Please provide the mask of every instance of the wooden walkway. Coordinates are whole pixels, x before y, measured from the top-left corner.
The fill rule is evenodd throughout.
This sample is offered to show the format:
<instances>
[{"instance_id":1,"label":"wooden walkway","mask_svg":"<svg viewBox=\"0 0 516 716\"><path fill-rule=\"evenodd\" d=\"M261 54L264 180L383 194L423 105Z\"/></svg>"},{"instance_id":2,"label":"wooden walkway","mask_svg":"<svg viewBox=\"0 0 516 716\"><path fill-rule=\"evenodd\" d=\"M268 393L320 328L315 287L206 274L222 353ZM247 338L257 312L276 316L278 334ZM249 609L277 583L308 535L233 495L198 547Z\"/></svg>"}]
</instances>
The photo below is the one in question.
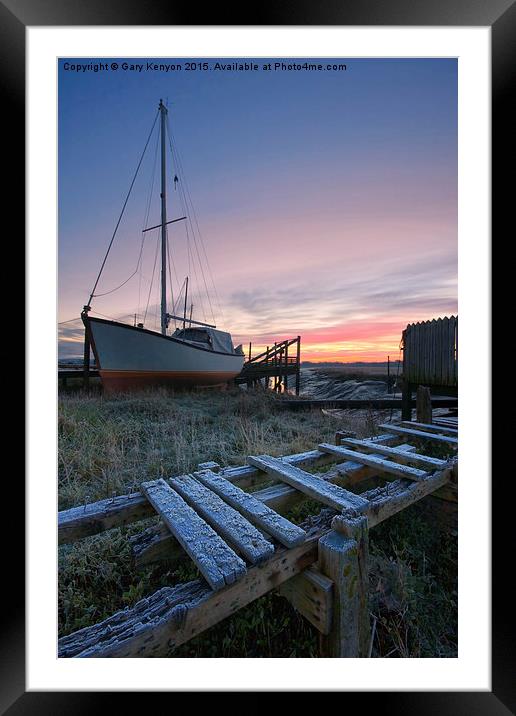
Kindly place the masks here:
<instances>
[{"instance_id":1,"label":"wooden walkway","mask_svg":"<svg viewBox=\"0 0 516 716\"><path fill-rule=\"evenodd\" d=\"M320 631L322 654L330 656L367 656L370 640L369 619L367 610L368 530L397 512L431 493L456 501L457 456L446 460L425 455L404 439L412 439L418 445L432 440L454 452L457 446L456 429L448 420L445 426L412 423L410 428L399 425L383 424L384 434L364 441L337 433L337 444L321 443L316 450L280 458L264 455L248 458L248 466L222 469L215 463L202 464L195 473L141 483L141 491L59 512L59 543L66 543L158 514L161 521L131 539L135 566L141 568L160 559L190 559L198 569L200 578L189 583L165 588L93 626L84 628L59 640L60 657L125 657L162 656L274 588ZM305 499L317 500L324 509L306 524L296 525L283 515ZM359 481L376 476L381 482L374 489L356 494L350 488ZM311 473L307 470L334 463L335 467L326 472ZM251 493L244 489L274 480L273 484Z\"/></svg>"},{"instance_id":2,"label":"wooden walkway","mask_svg":"<svg viewBox=\"0 0 516 716\"><path fill-rule=\"evenodd\" d=\"M255 387L263 382L263 387L268 388L272 380L272 388L278 392L286 390L289 376L293 376L295 380L295 394L299 395L300 390L301 344L301 337L299 336L293 339L289 339L276 343L255 357L251 357L251 343L249 350L249 356L242 369L241 374L234 379L237 384L246 384L248 388Z\"/></svg>"}]
</instances>

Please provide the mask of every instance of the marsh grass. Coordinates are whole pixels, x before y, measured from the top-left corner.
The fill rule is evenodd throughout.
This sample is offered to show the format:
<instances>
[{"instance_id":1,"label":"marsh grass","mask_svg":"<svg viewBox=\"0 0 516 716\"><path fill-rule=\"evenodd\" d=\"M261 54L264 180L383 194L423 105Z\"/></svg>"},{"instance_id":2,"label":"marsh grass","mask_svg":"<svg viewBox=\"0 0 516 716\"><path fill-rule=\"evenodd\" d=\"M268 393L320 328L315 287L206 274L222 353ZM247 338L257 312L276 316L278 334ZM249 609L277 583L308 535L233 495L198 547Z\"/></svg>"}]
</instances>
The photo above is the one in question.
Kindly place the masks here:
<instances>
[{"instance_id":1,"label":"marsh grass","mask_svg":"<svg viewBox=\"0 0 516 716\"><path fill-rule=\"evenodd\" d=\"M174 393L163 391L108 397L94 392L88 396L78 392L62 393L59 398L58 424L59 444L59 510L137 489L141 481L195 470L200 462L215 460L224 466L244 464L247 454L285 455L314 448L321 441L333 442L336 429L352 430L360 437L376 433L376 414L365 412L344 417L318 411L296 413L279 409L273 394L229 390ZM371 530L371 556L370 608L376 624L372 656L456 656L456 550L455 543L418 504ZM198 577L195 566L189 561L164 562L135 571L131 564L129 537L158 519L153 518L60 547L59 552L59 635L64 635L100 620L161 588ZM276 593L270 593L170 654L177 657L317 657L318 633ZM318 503L306 501L287 516L297 523L320 510Z\"/></svg>"}]
</instances>

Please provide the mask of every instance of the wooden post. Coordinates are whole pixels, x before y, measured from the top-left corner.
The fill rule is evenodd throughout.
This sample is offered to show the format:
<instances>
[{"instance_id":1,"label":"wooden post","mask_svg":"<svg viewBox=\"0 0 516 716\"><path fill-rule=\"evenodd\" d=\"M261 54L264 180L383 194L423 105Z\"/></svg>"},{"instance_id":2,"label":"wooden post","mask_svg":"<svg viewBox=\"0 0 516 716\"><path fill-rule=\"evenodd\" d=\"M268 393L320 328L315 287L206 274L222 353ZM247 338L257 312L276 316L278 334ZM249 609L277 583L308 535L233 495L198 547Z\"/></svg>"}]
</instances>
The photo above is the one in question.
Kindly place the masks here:
<instances>
[{"instance_id":1,"label":"wooden post","mask_svg":"<svg viewBox=\"0 0 516 716\"><path fill-rule=\"evenodd\" d=\"M84 344L83 371L83 385L85 390L89 390L89 383L90 361L90 343L88 329L85 325Z\"/></svg>"},{"instance_id":2,"label":"wooden post","mask_svg":"<svg viewBox=\"0 0 516 716\"><path fill-rule=\"evenodd\" d=\"M331 530L319 540L319 556L318 567L320 571L334 582L334 598L331 629L328 635L323 635L320 640L321 656L345 658L368 657L370 642L370 631L368 605L368 528L366 516L348 520L349 534L344 534Z\"/></svg>"},{"instance_id":3,"label":"wooden post","mask_svg":"<svg viewBox=\"0 0 516 716\"><path fill-rule=\"evenodd\" d=\"M412 387L410 383L404 380L402 386L402 420L406 421L410 421L412 417L411 399Z\"/></svg>"},{"instance_id":4,"label":"wooden post","mask_svg":"<svg viewBox=\"0 0 516 716\"><path fill-rule=\"evenodd\" d=\"M275 341L274 346L273 360L274 372L274 385L273 389L275 393L276 392L278 388L277 364L277 344Z\"/></svg>"},{"instance_id":5,"label":"wooden post","mask_svg":"<svg viewBox=\"0 0 516 716\"><path fill-rule=\"evenodd\" d=\"M296 379L295 390L296 396L299 396L300 390L300 344L301 338L299 335L297 338L297 354L296 361L297 359L296 375Z\"/></svg>"},{"instance_id":6,"label":"wooden post","mask_svg":"<svg viewBox=\"0 0 516 716\"><path fill-rule=\"evenodd\" d=\"M287 392L288 386L288 341L289 340L285 341L285 370L284 374L283 379L284 392Z\"/></svg>"},{"instance_id":7,"label":"wooden post","mask_svg":"<svg viewBox=\"0 0 516 716\"><path fill-rule=\"evenodd\" d=\"M387 384L387 392L389 395L391 391L390 386L390 357L388 354L387 369L387 379L388 377Z\"/></svg>"},{"instance_id":8,"label":"wooden post","mask_svg":"<svg viewBox=\"0 0 516 716\"><path fill-rule=\"evenodd\" d=\"M251 342L249 342L249 347L248 360L251 361Z\"/></svg>"},{"instance_id":9,"label":"wooden post","mask_svg":"<svg viewBox=\"0 0 516 716\"><path fill-rule=\"evenodd\" d=\"M421 423L428 424L432 424L432 406L430 389L427 387L418 385L417 389L416 404L416 420Z\"/></svg>"}]
</instances>

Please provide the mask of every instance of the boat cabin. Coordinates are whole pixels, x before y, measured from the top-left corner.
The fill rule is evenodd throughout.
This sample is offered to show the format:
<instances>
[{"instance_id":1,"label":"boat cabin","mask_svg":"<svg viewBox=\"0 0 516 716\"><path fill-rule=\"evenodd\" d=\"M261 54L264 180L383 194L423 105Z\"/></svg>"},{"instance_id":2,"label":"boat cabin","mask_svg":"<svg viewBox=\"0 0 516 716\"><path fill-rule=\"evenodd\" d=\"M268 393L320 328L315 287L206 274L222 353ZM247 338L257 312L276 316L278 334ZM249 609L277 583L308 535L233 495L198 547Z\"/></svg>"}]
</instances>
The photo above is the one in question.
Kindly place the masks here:
<instances>
[{"instance_id":1,"label":"boat cabin","mask_svg":"<svg viewBox=\"0 0 516 716\"><path fill-rule=\"evenodd\" d=\"M221 353L240 354L243 352L240 345L236 350L233 346L230 333L217 330L210 327L187 327L189 328L176 329L171 337L202 347Z\"/></svg>"}]
</instances>

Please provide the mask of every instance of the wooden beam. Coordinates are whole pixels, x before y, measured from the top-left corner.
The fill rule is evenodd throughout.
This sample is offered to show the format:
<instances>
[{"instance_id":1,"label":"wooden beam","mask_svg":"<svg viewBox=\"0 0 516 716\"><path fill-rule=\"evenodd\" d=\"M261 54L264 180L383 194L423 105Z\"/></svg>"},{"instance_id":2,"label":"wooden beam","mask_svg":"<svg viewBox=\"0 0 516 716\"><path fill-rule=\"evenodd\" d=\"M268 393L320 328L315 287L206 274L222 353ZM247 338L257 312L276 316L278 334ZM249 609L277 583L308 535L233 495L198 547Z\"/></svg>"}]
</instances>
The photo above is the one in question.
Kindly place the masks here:
<instances>
[{"instance_id":1,"label":"wooden beam","mask_svg":"<svg viewBox=\"0 0 516 716\"><path fill-rule=\"evenodd\" d=\"M434 423L431 424L419 422L405 422L403 421L399 424L404 427L409 427L412 429L420 430L447 435L454 437L458 437L458 429L453 427L439 425L437 418Z\"/></svg>"},{"instance_id":2,"label":"wooden beam","mask_svg":"<svg viewBox=\"0 0 516 716\"><path fill-rule=\"evenodd\" d=\"M322 531L318 530L302 544L292 549L280 548L271 560L263 565L252 567L242 579L214 593L198 580L178 587L165 587L149 597L142 599L131 608L120 611L96 625L82 629L59 640L58 653L60 657L152 657L168 656L174 648L186 642L301 572L317 560L318 553L317 546Z\"/></svg>"},{"instance_id":3,"label":"wooden beam","mask_svg":"<svg viewBox=\"0 0 516 716\"><path fill-rule=\"evenodd\" d=\"M410 421L412 416L412 385L404 378L402 382L402 390L401 407L402 419ZM403 366L404 374L406 369L406 365L405 354Z\"/></svg>"},{"instance_id":4,"label":"wooden beam","mask_svg":"<svg viewBox=\"0 0 516 716\"><path fill-rule=\"evenodd\" d=\"M354 658L367 656L370 637L368 604L368 532L367 519L360 517L353 520L352 538L334 530L320 538L318 568L334 582L334 598L331 631L321 638L321 657Z\"/></svg>"},{"instance_id":5,"label":"wooden beam","mask_svg":"<svg viewBox=\"0 0 516 716\"><path fill-rule=\"evenodd\" d=\"M350 438L343 438L341 444L356 448L361 451L369 453L376 453L384 455L394 461L397 461L403 464L413 464L425 469L428 471L437 469L445 465L447 461L409 451L391 447L372 444L365 440Z\"/></svg>"},{"instance_id":6,"label":"wooden beam","mask_svg":"<svg viewBox=\"0 0 516 716\"><path fill-rule=\"evenodd\" d=\"M206 522L238 553L244 557L252 564L259 564L270 558L274 552L274 545L267 539L244 517L220 498L217 494L190 475L184 475L177 478L170 478L169 484L195 511Z\"/></svg>"},{"instance_id":7,"label":"wooden beam","mask_svg":"<svg viewBox=\"0 0 516 716\"><path fill-rule=\"evenodd\" d=\"M254 466L264 470L268 474L278 478L312 498L335 509L340 510L348 508L357 508L364 505L364 499L334 484L327 482L319 477L306 472L296 467L283 462L278 459L266 455L258 456L249 456L248 461Z\"/></svg>"},{"instance_id":8,"label":"wooden beam","mask_svg":"<svg viewBox=\"0 0 516 716\"><path fill-rule=\"evenodd\" d=\"M142 493L138 492L102 500L58 512L58 540L60 545L95 534L115 527L119 527L152 516L155 512Z\"/></svg>"},{"instance_id":9,"label":"wooden beam","mask_svg":"<svg viewBox=\"0 0 516 716\"><path fill-rule=\"evenodd\" d=\"M406 437L409 436L419 439L431 440L444 443L451 445L458 445L458 439L452 437L416 430L418 429L411 429L393 425L385 424L378 427Z\"/></svg>"},{"instance_id":10,"label":"wooden beam","mask_svg":"<svg viewBox=\"0 0 516 716\"><path fill-rule=\"evenodd\" d=\"M381 457L360 453L344 447L323 443L319 445L319 449L329 452L335 455L353 459L370 467L376 468L379 473L386 473L404 477L415 480L420 480L426 476L427 472L410 466L389 461Z\"/></svg>"},{"instance_id":11,"label":"wooden beam","mask_svg":"<svg viewBox=\"0 0 516 716\"><path fill-rule=\"evenodd\" d=\"M368 519L369 527L371 528L426 496L434 492L451 481L456 483L458 466L457 461L451 461L446 468L435 473L422 480L415 482L410 482L403 479L394 481L384 486L362 493L363 497L367 500L367 507L361 511ZM354 514L350 511L345 514L335 516L332 522L332 528L347 534L347 524L349 519Z\"/></svg>"},{"instance_id":12,"label":"wooden beam","mask_svg":"<svg viewBox=\"0 0 516 716\"><path fill-rule=\"evenodd\" d=\"M283 583L278 590L280 595L286 598L296 610L323 634L328 634L331 628L333 603L333 581L313 567L309 567L305 571Z\"/></svg>"},{"instance_id":13,"label":"wooden beam","mask_svg":"<svg viewBox=\"0 0 516 716\"><path fill-rule=\"evenodd\" d=\"M282 544L291 548L303 542L306 537L306 532L277 513L253 495L245 492L218 475L210 471L195 473L198 480L215 493L239 513L245 518L259 527L276 539Z\"/></svg>"},{"instance_id":14,"label":"wooden beam","mask_svg":"<svg viewBox=\"0 0 516 716\"><path fill-rule=\"evenodd\" d=\"M427 386L418 385L416 395L416 420L424 423L431 424L432 420L432 403L430 390Z\"/></svg>"},{"instance_id":15,"label":"wooden beam","mask_svg":"<svg viewBox=\"0 0 516 716\"><path fill-rule=\"evenodd\" d=\"M226 585L231 584L241 578L246 572L246 565L221 538L163 479L142 483L141 487L146 496L174 536L191 558L210 585L215 590L219 590Z\"/></svg>"}]
</instances>

